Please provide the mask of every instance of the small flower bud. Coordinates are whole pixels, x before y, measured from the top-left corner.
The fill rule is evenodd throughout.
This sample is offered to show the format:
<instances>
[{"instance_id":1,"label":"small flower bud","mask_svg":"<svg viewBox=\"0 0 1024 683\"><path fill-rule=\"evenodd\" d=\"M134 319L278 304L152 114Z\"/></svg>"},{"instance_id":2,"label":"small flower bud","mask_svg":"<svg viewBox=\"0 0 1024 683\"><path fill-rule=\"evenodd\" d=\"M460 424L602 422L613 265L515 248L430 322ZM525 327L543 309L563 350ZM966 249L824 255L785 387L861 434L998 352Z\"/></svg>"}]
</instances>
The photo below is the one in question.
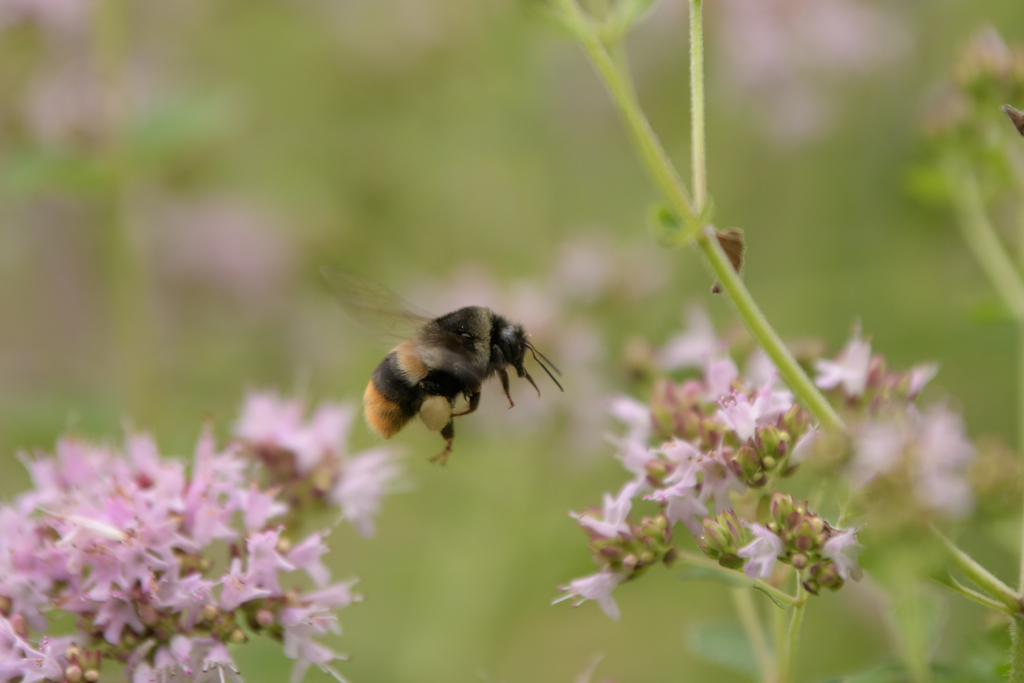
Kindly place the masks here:
<instances>
[{"instance_id":1,"label":"small flower bud","mask_svg":"<svg viewBox=\"0 0 1024 683\"><path fill-rule=\"evenodd\" d=\"M809 558L805 554L801 553L794 553L791 559L791 563L793 567L799 570L805 568L809 562Z\"/></svg>"},{"instance_id":2,"label":"small flower bud","mask_svg":"<svg viewBox=\"0 0 1024 683\"><path fill-rule=\"evenodd\" d=\"M644 550L640 555L640 560L642 564L649 564L653 562L655 558L654 553L649 550Z\"/></svg>"},{"instance_id":3,"label":"small flower bud","mask_svg":"<svg viewBox=\"0 0 1024 683\"><path fill-rule=\"evenodd\" d=\"M665 554L662 560L665 565L670 568L674 565L677 560L679 556L679 551L675 546L671 546Z\"/></svg>"},{"instance_id":4,"label":"small flower bud","mask_svg":"<svg viewBox=\"0 0 1024 683\"><path fill-rule=\"evenodd\" d=\"M66 668L64 674L67 683L79 683L83 677L83 673L80 667L76 665L71 665Z\"/></svg>"},{"instance_id":5,"label":"small flower bud","mask_svg":"<svg viewBox=\"0 0 1024 683\"><path fill-rule=\"evenodd\" d=\"M634 554L630 553L624 557L622 561L622 565L625 569L632 570L636 568L639 563L638 557Z\"/></svg>"},{"instance_id":6,"label":"small flower bud","mask_svg":"<svg viewBox=\"0 0 1024 683\"><path fill-rule=\"evenodd\" d=\"M229 637L229 641L237 644L246 642L247 638L245 634L241 629L236 627L231 633Z\"/></svg>"},{"instance_id":7,"label":"small flower bud","mask_svg":"<svg viewBox=\"0 0 1024 683\"><path fill-rule=\"evenodd\" d=\"M275 622L275 616L270 610L264 609L257 610L256 620L259 625L265 628L272 626Z\"/></svg>"},{"instance_id":8,"label":"small flower bud","mask_svg":"<svg viewBox=\"0 0 1024 683\"><path fill-rule=\"evenodd\" d=\"M764 444L765 451L770 454L775 452L777 449L781 440L781 436L779 431L774 425L770 424L761 429L760 438Z\"/></svg>"},{"instance_id":9,"label":"small flower bud","mask_svg":"<svg viewBox=\"0 0 1024 683\"><path fill-rule=\"evenodd\" d=\"M278 541L276 548L277 552L283 555L286 554L291 550L292 544L290 540L282 536Z\"/></svg>"},{"instance_id":10,"label":"small flower bud","mask_svg":"<svg viewBox=\"0 0 1024 683\"><path fill-rule=\"evenodd\" d=\"M65 656L68 660L73 661L77 660L81 653L81 651L77 645L72 644L65 650Z\"/></svg>"},{"instance_id":11,"label":"small flower bud","mask_svg":"<svg viewBox=\"0 0 1024 683\"><path fill-rule=\"evenodd\" d=\"M5 616L9 615L11 611L13 606L13 602L11 598L4 596L0 595L0 614Z\"/></svg>"},{"instance_id":12,"label":"small flower bud","mask_svg":"<svg viewBox=\"0 0 1024 683\"><path fill-rule=\"evenodd\" d=\"M90 683L96 683L99 679L100 675L98 670L94 669L88 669L84 674L84 680Z\"/></svg>"},{"instance_id":13,"label":"small flower bud","mask_svg":"<svg viewBox=\"0 0 1024 683\"><path fill-rule=\"evenodd\" d=\"M721 556L718 561L721 566L731 569L740 569L745 565L745 560L734 554L728 553Z\"/></svg>"},{"instance_id":14,"label":"small flower bud","mask_svg":"<svg viewBox=\"0 0 1024 683\"><path fill-rule=\"evenodd\" d=\"M208 622L212 622L216 620L219 614L219 610L217 606L213 604L206 604L201 609L201 615L203 619Z\"/></svg>"},{"instance_id":15,"label":"small flower bud","mask_svg":"<svg viewBox=\"0 0 1024 683\"><path fill-rule=\"evenodd\" d=\"M775 492L772 496L770 506L770 511L771 517L780 523L788 517L794 511L794 502L792 496L779 492Z\"/></svg>"}]
</instances>

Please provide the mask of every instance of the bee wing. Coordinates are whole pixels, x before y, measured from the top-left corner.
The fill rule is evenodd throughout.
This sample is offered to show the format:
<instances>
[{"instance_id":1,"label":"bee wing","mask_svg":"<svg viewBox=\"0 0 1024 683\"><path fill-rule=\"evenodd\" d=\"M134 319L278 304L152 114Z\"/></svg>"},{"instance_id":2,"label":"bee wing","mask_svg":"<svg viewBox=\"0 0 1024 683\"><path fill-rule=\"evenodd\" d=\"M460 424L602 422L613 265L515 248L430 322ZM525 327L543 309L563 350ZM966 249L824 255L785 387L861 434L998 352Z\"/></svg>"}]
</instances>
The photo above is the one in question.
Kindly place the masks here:
<instances>
[{"instance_id":1,"label":"bee wing","mask_svg":"<svg viewBox=\"0 0 1024 683\"><path fill-rule=\"evenodd\" d=\"M366 278L328 266L322 266L321 272L345 310L361 329L372 337L389 342L404 340L416 336L421 329L433 320L433 316L416 308L388 289Z\"/></svg>"},{"instance_id":2,"label":"bee wing","mask_svg":"<svg viewBox=\"0 0 1024 683\"><path fill-rule=\"evenodd\" d=\"M475 346L475 340L441 329L431 321L420 329L416 336L417 346L421 357L432 370L444 372L455 377L468 388L476 388L482 384L486 370L487 355L482 361Z\"/></svg>"}]
</instances>

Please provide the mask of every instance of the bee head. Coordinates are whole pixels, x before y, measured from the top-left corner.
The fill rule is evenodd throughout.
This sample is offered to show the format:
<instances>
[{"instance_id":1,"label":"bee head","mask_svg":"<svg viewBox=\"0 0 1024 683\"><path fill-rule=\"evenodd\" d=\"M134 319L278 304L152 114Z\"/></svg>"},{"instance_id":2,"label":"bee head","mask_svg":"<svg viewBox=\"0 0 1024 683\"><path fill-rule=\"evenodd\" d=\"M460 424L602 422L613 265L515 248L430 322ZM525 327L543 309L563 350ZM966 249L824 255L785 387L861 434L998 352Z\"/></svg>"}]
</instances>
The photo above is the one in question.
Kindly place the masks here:
<instances>
[{"instance_id":1,"label":"bee head","mask_svg":"<svg viewBox=\"0 0 1024 683\"><path fill-rule=\"evenodd\" d=\"M540 393L539 389L525 368L525 353L529 350L540 365L560 389L562 388L558 381L541 360L543 354L538 358L538 353L528 339L528 335L522 325L509 323L501 321L505 323L497 331L497 338L496 342L506 362L514 367L519 377L527 379L532 386ZM551 366L555 372L559 372L552 363Z\"/></svg>"},{"instance_id":2,"label":"bee head","mask_svg":"<svg viewBox=\"0 0 1024 683\"><path fill-rule=\"evenodd\" d=\"M515 368L519 377L524 377L526 373L524 366L526 350L528 345L526 332L522 325L508 323L499 331L497 343L506 362Z\"/></svg>"}]
</instances>

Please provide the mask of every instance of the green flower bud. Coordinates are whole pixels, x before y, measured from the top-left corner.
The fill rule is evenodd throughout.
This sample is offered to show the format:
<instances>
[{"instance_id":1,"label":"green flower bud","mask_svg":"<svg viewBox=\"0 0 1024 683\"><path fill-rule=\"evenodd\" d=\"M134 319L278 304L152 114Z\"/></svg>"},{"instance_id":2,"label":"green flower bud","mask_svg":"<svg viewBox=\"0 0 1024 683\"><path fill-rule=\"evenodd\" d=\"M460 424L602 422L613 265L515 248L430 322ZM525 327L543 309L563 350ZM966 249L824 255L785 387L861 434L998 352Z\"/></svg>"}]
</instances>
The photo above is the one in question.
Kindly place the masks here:
<instances>
[{"instance_id":1,"label":"green flower bud","mask_svg":"<svg viewBox=\"0 0 1024 683\"><path fill-rule=\"evenodd\" d=\"M764 445L764 451L770 454L775 454L781 440L781 436L779 430L773 425L769 424L763 428L760 433L760 438Z\"/></svg>"},{"instance_id":2,"label":"green flower bud","mask_svg":"<svg viewBox=\"0 0 1024 683\"><path fill-rule=\"evenodd\" d=\"M785 525L785 520L795 511L796 503L791 495L779 492L775 492L771 497L770 511L771 517L781 525Z\"/></svg>"}]
</instances>

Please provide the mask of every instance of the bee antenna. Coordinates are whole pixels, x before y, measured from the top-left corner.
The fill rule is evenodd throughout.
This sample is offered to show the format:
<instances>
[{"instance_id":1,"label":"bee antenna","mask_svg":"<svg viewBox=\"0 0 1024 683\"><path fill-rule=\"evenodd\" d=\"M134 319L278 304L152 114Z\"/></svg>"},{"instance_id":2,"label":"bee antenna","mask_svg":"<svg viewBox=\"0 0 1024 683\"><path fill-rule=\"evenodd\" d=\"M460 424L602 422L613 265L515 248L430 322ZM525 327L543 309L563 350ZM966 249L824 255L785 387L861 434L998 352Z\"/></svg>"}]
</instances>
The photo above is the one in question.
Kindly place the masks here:
<instances>
[{"instance_id":1,"label":"bee antenna","mask_svg":"<svg viewBox=\"0 0 1024 683\"><path fill-rule=\"evenodd\" d=\"M531 351L536 359L538 355L560 376L562 375L561 371L556 367L554 363L549 360L543 353L538 350L529 342L527 342L526 345ZM540 363L540 360L537 361Z\"/></svg>"},{"instance_id":2,"label":"bee antenna","mask_svg":"<svg viewBox=\"0 0 1024 683\"><path fill-rule=\"evenodd\" d=\"M537 356L538 352L531 346L529 347L533 356L538 363L545 371L560 390L564 393L564 389L562 386L548 368ZM556 372L560 372L555 368ZM530 382L533 383L531 378ZM543 354L540 355L543 357ZM526 376L529 378L529 375Z\"/></svg>"}]
</instances>

